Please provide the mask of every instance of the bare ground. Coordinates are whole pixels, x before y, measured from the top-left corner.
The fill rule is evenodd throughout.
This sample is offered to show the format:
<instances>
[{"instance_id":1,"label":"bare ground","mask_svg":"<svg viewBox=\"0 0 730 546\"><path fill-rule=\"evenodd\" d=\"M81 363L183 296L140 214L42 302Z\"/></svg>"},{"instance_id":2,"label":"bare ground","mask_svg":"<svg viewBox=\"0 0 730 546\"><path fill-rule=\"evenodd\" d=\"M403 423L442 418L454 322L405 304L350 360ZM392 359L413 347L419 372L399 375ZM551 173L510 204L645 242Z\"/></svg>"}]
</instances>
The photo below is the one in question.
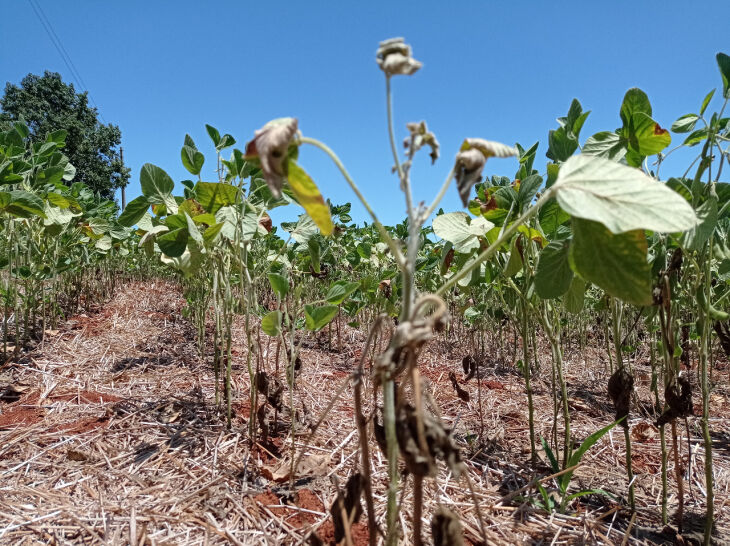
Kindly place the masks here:
<instances>
[{"instance_id":1,"label":"bare ground","mask_svg":"<svg viewBox=\"0 0 730 546\"><path fill-rule=\"evenodd\" d=\"M95 313L73 317L58 331L48 332L44 346L0 366L0 544L305 544L315 532L324 543L331 543L335 532L328 512L338 489L356 469L358 454L352 388L345 385L365 345L363 332L343 328L343 352L329 349L325 334L303 340L302 367L295 392L294 448L304 453L292 489L289 479L292 425L288 415L279 415L280 427L273 429L268 443L250 448L247 433L249 385L243 327L237 324L234 351L234 420L230 431L214 402L214 377L210 363L198 358L193 328L179 316L184 302L176 286L161 281L129 284ZM465 381L461 366L464 345L437 339L420 360L425 389L433 396L465 459L474 494L464 477L456 480L444 466L435 480L425 480L424 535L430 541L430 516L439 503L460 514L466 542L497 544L623 544L673 543L678 540L672 528L663 529L660 520L661 482L659 436L648 411L634 411L630 420L638 507L635 519L625 509L624 435L616 428L588 452L575 474L571 491L603 488L622 502L591 494L570 505L566 514L548 514L523 501L538 494L533 490L507 498L530 481L527 408L523 381L512 364L487 360L478 380ZM606 394L607 377L600 350L565 351L573 436L578 441L614 420ZM727 369L716 370L711 406L714 459L717 544L730 542L730 434ZM685 484L685 542L701 537L704 502L703 446L697 418L689 419L689 438L682 422L680 446L689 479ZM537 433L549 439L552 425L552 400L549 379L549 351L541 356L542 375L534 384ZM377 520L382 525L385 509L386 459L371 441ZM406 487L402 501L403 544L412 544L411 487ZM646 359L637 359L637 397L649 406L649 374ZM345 390L314 435L309 432L341 385ZM351 529L353 544L367 544L366 517ZM275 345L262 336L267 369L274 369ZM455 371L461 388L469 393L468 403L457 397L448 376ZM670 513L678 506L670 457Z\"/></svg>"}]
</instances>

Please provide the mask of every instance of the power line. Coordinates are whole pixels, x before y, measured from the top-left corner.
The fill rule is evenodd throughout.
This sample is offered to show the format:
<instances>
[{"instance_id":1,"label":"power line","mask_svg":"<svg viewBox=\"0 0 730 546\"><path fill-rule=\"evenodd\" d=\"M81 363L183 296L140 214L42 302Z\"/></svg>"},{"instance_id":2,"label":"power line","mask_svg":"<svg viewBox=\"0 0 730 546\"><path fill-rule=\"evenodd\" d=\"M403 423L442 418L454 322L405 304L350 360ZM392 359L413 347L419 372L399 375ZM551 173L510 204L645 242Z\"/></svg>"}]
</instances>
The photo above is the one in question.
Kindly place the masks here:
<instances>
[{"instance_id":1,"label":"power line","mask_svg":"<svg viewBox=\"0 0 730 546\"><path fill-rule=\"evenodd\" d=\"M77 84L82 91L86 91L90 101L99 114L99 116L105 124L107 123L99 109L79 72L76 68L72 60L55 31L50 21L36 0L28 0L39 21L40 21L52 43Z\"/></svg>"}]
</instances>

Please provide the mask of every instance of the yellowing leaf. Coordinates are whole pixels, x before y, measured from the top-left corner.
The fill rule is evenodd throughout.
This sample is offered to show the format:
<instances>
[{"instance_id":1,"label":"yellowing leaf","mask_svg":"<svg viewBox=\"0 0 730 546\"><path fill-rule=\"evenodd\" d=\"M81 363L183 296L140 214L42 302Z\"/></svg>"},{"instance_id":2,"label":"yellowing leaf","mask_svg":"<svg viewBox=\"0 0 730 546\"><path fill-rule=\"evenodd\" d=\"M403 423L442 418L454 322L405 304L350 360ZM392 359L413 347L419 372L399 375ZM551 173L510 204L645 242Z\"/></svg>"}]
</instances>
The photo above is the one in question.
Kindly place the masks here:
<instances>
[{"instance_id":1,"label":"yellowing leaf","mask_svg":"<svg viewBox=\"0 0 730 546\"><path fill-rule=\"evenodd\" d=\"M331 234L334 228L329 209L316 185L310 177L294 160L290 159L288 163L288 178L289 184L295 195L297 201L304 208L320 230L323 235L327 236Z\"/></svg>"}]
</instances>

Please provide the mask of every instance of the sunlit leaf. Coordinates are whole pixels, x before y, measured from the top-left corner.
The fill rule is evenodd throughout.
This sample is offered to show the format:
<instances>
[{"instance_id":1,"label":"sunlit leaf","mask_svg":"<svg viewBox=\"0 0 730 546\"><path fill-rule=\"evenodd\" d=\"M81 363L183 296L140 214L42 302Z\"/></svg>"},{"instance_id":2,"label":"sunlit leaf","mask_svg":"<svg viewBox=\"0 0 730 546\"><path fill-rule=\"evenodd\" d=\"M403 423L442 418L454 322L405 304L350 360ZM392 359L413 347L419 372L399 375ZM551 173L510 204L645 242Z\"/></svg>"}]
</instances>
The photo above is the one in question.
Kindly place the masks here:
<instances>
[{"instance_id":1,"label":"sunlit leaf","mask_svg":"<svg viewBox=\"0 0 730 546\"><path fill-rule=\"evenodd\" d=\"M331 234L334 228L330 213L329 207L325 202L318 188L306 172L291 158L288 162L288 173L287 177L290 186L294 193L298 203L304 208L315 223L323 235L327 236Z\"/></svg>"}]
</instances>

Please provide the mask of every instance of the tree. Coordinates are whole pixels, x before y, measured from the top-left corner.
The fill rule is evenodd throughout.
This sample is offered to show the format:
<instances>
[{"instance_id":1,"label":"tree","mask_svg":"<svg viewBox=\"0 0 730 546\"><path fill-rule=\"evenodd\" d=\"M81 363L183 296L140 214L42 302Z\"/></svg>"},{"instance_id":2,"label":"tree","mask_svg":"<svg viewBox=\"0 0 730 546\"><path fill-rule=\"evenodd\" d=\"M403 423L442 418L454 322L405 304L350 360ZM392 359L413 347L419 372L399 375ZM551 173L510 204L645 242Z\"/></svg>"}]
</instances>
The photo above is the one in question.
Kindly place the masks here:
<instances>
[{"instance_id":1,"label":"tree","mask_svg":"<svg viewBox=\"0 0 730 546\"><path fill-rule=\"evenodd\" d=\"M75 181L82 182L106 199L113 199L115 190L128 184L130 170L124 166L119 148L121 141L121 132L118 126L99 122L97 109L89 106L87 92L76 93L73 85L64 83L59 73L45 71L43 76L29 74L22 79L20 86L8 82L0 102L0 122L24 119L31 131L31 137L43 142L47 133L64 128L68 132L64 152L77 170Z\"/></svg>"}]
</instances>

